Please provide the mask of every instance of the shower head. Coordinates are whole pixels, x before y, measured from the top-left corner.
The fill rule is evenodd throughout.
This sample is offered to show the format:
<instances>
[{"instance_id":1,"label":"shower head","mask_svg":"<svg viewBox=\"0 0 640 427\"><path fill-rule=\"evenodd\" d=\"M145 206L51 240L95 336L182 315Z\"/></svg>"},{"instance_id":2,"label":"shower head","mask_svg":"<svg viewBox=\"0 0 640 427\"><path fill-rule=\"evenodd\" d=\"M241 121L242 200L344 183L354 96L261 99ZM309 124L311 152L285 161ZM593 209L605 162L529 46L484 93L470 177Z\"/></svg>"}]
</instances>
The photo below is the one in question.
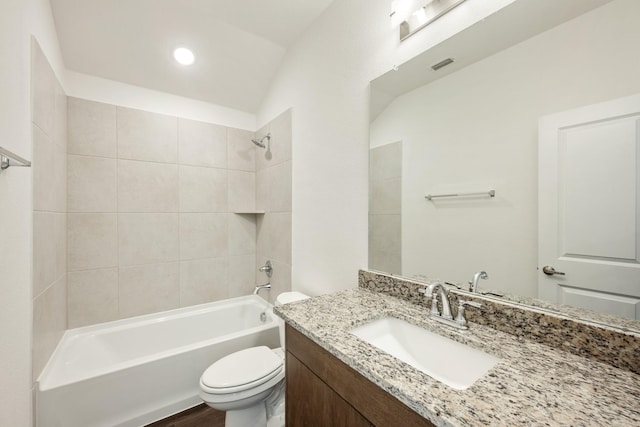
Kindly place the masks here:
<instances>
[{"instance_id":1,"label":"shower head","mask_svg":"<svg viewBox=\"0 0 640 427\"><path fill-rule=\"evenodd\" d=\"M262 148L266 148L266 146L264 142L265 138L269 143L271 137L270 133L268 133L260 139L259 140L255 139L250 140L256 145Z\"/></svg>"}]
</instances>

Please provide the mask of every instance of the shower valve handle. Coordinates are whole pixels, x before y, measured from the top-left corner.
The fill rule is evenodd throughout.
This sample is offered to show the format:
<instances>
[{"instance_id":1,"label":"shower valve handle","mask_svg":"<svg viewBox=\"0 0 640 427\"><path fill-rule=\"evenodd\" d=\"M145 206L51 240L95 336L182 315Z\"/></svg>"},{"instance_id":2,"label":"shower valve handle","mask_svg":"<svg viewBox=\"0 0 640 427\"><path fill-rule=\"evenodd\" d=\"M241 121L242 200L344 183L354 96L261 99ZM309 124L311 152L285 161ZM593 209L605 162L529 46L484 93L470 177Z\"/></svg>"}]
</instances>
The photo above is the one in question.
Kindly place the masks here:
<instances>
[{"instance_id":1,"label":"shower valve handle","mask_svg":"<svg viewBox=\"0 0 640 427\"><path fill-rule=\"evenodd\" d=\"M259 268L259 271L262 272L266 273L266 275L270 278L272 275L273 269L270 260L267 260L265 264Z\"/></svg>"}]
</instances>

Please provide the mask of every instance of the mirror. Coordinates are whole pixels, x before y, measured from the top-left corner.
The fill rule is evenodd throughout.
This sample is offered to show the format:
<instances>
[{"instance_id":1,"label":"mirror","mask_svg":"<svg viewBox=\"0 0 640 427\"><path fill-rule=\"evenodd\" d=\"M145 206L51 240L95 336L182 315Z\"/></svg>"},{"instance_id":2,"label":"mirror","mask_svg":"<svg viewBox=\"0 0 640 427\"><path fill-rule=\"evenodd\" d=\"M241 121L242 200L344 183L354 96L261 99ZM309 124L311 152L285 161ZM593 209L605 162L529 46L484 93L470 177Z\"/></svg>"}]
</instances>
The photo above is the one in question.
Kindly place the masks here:
<instances>
[{"instance_id":1,"label":"mirror","mask_svg":"<svg viewBox=\"0 0 640 427\"><path fill-rule=\"evenodd\" d=\"M541 117L634 94L640 93L640 59L636 53L640 35L640 28L635 17L640 16L640 3L632 0L541 2L537 0L519 0L408 62L371 82L369 249L369 268L414 279L436 279L466 288L476 272L487 271L488 279L479 279L478 290L504 294L520 302L563 310L547 301L536 301L542 266L538 264L538 122ZM631 296L623 302L633 312L613 313L628 318L640 318L640 298ZM425 195L479 193L466 197L426 200ZM453 63L436 71L429 68L447 58L453 59ZM633 287L640 293L640 277L636 274ZM640 321L623 321L640 331ZM488 195L489 190L495 190L495 198ZM606 291L606 279L601 286Z\"/></svg>"}]
</instances>

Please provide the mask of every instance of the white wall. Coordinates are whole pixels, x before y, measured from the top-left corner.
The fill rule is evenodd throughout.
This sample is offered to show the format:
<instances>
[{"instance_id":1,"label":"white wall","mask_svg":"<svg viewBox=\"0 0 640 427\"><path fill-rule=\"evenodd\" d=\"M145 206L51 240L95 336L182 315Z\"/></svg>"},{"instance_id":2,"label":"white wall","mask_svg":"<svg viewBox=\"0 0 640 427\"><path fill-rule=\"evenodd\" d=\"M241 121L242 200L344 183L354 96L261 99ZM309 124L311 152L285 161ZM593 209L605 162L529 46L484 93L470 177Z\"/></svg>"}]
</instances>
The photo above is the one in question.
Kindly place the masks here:
<instances>
[{"instance_id":1,"label":"white wall","mask_svg":"<svg viewBox=\"0 0 640 427\"><path fill-rule=\"evenodd\" d=\"M258 124L265 123L289 107L293 107L293 197L292 288L314 295L357 286L357 269L367 267L368 133L369 81L405 61L512 2L508 0L490 2L470 0L401 44L398 39L398 28L391 29L389 19L391 0L336 0L287 53L258 114Z\"/></svg>"},{"instance_id":2,"label":"white wall","mask_svg":"<svg viewBox=\"0 0 640 427\"><path fill-rule=\"evenodd\" d=\"M421 274L454 282L467 282L476 271L485 270L489 273L489 281L480 285L526 296L537 296L537 129L539 116L640 92L640 58L637 53L640 30L635 18L640 15L640 1L622 0L606 5L430 84L397 98L373 123L371 137L373 146L403 140L403 275L411 276ZM493 188L497 193L496 198L431 203L424 200L424 194L484 191Z\"/></svg>"},{"instance_id":3,"label":"white wall","mask_svg":"<svg viewBox=\"0 0 640 427\"><path fill-rule=\"evenodd\" d=\"M67 95L94 101L111 104L194 120L252 131L256 131L256 118L255 114L245 112L197 100L162 92L75 72L67 70L65 74L64 86Z\"/></svg>"},{"instance_id":4,"label":"white wall","mask_svg":"<svg viewBox=\"0 0 640 427\"><path fill-rule=\"evenodd\" d=\"M0 361L0 382L2 386L0 396L0 426L30 426L32 422L31 399L31 261L32 219L31 170L24 168L12 168L0 174L0 267ZM26 158L31 159L30 104L30 36L32 32L40 42L55 71L60 72L62 63L48 0L5 0L0 5L0 92L0 145Z\"/></svg>"}]
</instances>

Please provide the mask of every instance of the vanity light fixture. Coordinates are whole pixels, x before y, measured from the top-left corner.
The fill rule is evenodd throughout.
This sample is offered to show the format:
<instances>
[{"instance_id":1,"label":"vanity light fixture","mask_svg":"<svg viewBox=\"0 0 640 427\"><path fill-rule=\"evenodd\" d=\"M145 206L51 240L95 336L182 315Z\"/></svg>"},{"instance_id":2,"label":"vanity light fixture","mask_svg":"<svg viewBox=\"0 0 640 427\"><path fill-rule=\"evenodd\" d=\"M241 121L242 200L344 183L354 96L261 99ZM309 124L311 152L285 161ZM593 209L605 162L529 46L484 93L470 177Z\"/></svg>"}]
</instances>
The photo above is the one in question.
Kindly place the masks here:
<instances>
[{"instance_id":1,"label":"vanity light fixture","mask_svg":"<svg viewBox=\"0 0 640 427\"><path fill-rule=\"evenodd\" d=\"M409 17L415 10L419 8L417 0L393 0L391 3L391 14L390 12L391 27L392 29L397 27Z\"/></svg>"},{"instance_id":2,"label":"vanity light fixture","mask_svg":"<svg viewBox=\"0 0 640 427\"><path fill-rule=\"evenodd\" d=\"M400 40L402 41L409 37L439 18L447 13L465 1L466 0L394 0L392 3L392 9L390 14L392 29L399 25L400 31Z\"/></svg>"},{"instance_id":3,"label":"vanity light fixture","mask_svg":"<svg viewBox=\"0 0 640 427\"><path fill-rule=\"evenodd\" d=\"M174 58L179 64L187 66L191 65L195 61L195 57L193 53L190 49L183 47L179 47L174 50L173 54Z\"/></svg>"}]
</instances>

